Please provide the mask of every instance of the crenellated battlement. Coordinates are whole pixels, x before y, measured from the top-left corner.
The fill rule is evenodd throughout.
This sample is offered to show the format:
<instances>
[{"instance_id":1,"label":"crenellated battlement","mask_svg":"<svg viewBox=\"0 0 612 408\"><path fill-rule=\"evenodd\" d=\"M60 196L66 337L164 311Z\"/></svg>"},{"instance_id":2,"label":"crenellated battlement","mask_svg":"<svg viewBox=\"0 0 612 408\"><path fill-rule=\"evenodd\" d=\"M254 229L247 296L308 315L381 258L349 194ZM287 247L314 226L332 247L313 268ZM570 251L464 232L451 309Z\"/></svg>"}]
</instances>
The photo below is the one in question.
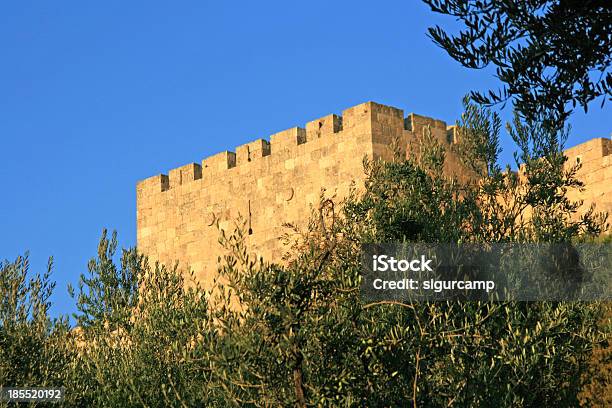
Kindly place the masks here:
<instances>
[{"instance_id":1,"label":"crenellated battlement","mask_svg":"<svg viewBox=\"0 0 612 408\"><path fill-rule=\"evenodd\" d=\"M392 158L398 141L407 156L418 139L419 133L428 126L439 140L452 145L454 138L449 139L446 124L442 121L414 114L405 117L403 110L373 102L366 102L343 111L341 115L330 114L308 122L302 127L295 127L278 132L265 139L258 139L236 147L235 151L224 151L204 159L199 163L190 163L144 180L137 184L137 243L139 250L153 259L169 264L179 261L193 270L205 285L214 277L217 258L224 253L218 244L217 222L223 229L231 228L231 221L240 215L248 221L248 241L253 250L269 259L279 259L282 248L279 241L285 223L299 223L307 220L311 205L317 205L322 188L339 198L345 197L353 187L362 185L365 176L362 161L364 157L386 159ZM450 169L455 175L458 169Z\"/></svg>"},{"instance_id":2,"label":"crenellated battlement","mask_svg":"<svg viewBox=\"0 0 612 408\"><path fill-rule=\"evenodd\" d=\"M457 143L459 135L455 126L449 126L443 121L412 113L405 115L401 109L372 102L367 102L342 111L342 115L330 114L308 122L304 127L295 127L278 132L265 139L258 139L236 147L235 151L224 151L204 159L199 163L190 163L139 182L137 186L137 244L140 251L155 260L168 264L179 261L182 266L191 268L204 285L210 284L216 273L217 259L225 253L218 243L217 223L224 229L231 229L233 220L240 216L246 221L248 230L247 243L253 251L271 260L280 260L283 250L279 237L287 230L282 226L288 223L301 224L309 218L311 205L317 205L322 189L339 199L346 197L353 187L362 188L364 179L363 158L390 160L399 151L407 157L419 154L420 138L427 127L440 143L448 146L444 172L460 178L468 177L451 147ZM595 139L568 150L569 159L582 164L581 174L587 183L587 190L578 197L587 203L596 203L606 209L612 209L612 164L612 140Z\"/></svg>"},{"instance_id":3,"label":"crenellated battlement","mask_svg":"<svg viewBox=\"0 0 612 408\"><path fill-rule=\"evenodd\" d=\"M271 135L269 140L259 139L236 147L235 151L224 151L202 160L201 164L191 163L169 171L168 175L162 174L151 177L138 183L138 191L163 192L202 178L215 177L221 172L248 165L261 160L274 160L278 154L287 157L296 153L299 146L313 142L321 138L335 139L339 144L345 131L351 132L360 127L367 131L382 134L382 143L388 143L384 136L391 134L397 136L405 131L413 133L422 132L425 127L430 126L433 131L442 131L447 135L447 125L443 121L412 113L404 117L403 110L373 102L367 102L344 110L342 115L330 114L306 123L305 127L294 127ZM447 140L456 140L447 136ZM361 141L367 143L372 141Z\"/></svg>"},{"instance_id":4,"label":"crenellated battlement","mask_svg":"<svg viewBox=\"0 0 612 408\"><path fill-rule=\"evenodd\" d=\"M576 146L570 148L565 151L569 163L580 163L584 166L593 161L597 161L603 159L608 156L612 155L612 140L605 138L595 138Z\"/></svg>"},{"instance_id":5,"label":"crenellated battlement","mask_svg":"<svg viewBox=\"0 0 612 408\"><path fill-rule=\"evenodd\" d=\"M574 191L569 193L570 198L584 201L584 208L588 208L591 204L595 204L598 211L607 211L612 214L612 140L605 138L596 138L575 146L568 149L564 152L568 159L566 164L569 168L575 165L579 165L577 176L585 185L584 190L579 192Z\"/></svg>"}]
</instances>

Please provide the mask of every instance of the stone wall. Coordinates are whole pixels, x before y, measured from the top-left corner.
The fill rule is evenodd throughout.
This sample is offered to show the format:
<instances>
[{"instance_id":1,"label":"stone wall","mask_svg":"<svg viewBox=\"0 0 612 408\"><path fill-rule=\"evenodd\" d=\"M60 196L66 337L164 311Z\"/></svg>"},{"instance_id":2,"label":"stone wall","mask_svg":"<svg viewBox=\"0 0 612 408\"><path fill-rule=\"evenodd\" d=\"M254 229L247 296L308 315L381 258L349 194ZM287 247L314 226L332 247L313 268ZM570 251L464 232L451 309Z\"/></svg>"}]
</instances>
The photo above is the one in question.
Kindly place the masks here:
<instances>
[{"instance_id":1,"label":"stone wall","mask_svg":"<svg viewBox=\"0 0 612 408\"><path fill-rule=\"evenodd\" d=\"M395 141L406 156L418 149L419 136L428 125L434 137L448 147L458 142L454 126L447 126L445 122L414 114L405 117L402 110L369 101L343 111L342 116L329 115L307 123L305 128L295 127L272 135L269 140L260 139L204 159L201 164L192 163L139 182L137 186L137 247L152 259L168 264L180 261L180 266L192 268L198 278L206 287L215 275L218 257L223 255L215 222L219 221L221 228L231 230L234 219L240 215L245 219L250 232L247 243L258 254L268 259L279 260L283 250L279 237L286 231L282 224L289 223L303 224L309 218L311 206L317 204L323 187L328 195L335 194L339 198L346 196L352 184L361 189L364 178L362 158L390 160L393 156L392 145ZM568 150L569 160L581 160L583 167L580 174L589 185L581 196L587 204L594 202L603 210L611 211L612 169L610 164L611 140L595 139ZM451 149L447 149L446 173L464 175Z\"/></svg>"},{"instance_id":2,"label":"stone wall","mask_svg":"<svg viewBox=\"0 0 612 408\"><path fill-rule=\"evenodd\" d=\"M219 235L214 221L218 219L223 230L231 230L233 219L240 215L248 221L251 233L248 237L248 244L259 254L270 259L279 259L283 249L278 239L285 231L283 223L302 223L309 218L311 205L318 204L321 189L340 198L346 196L353 182L359 189L364 179L363 158L390 160L394 156L391 147L394 138L405 150L429 124L434 136L447 145L453 143L454 133L444 122L413 114L405 118L402 110L368 101L343 111L342 116L329 115L307 123L305 128L296 127L272 135L269 141L261 139L237 147L235 152L225 151L203 160L201 164L192 163L139 182L137 186L137 247L154 260L172 264L178 260L183 267L187 266L193 269L198 279L206 285L214 277L218 257L224 253L218 242Z\"/></svg>"},{"instance_id":3,"label":"stone wall","mask_svg":"<svg viewBox=\"0 0 612 408\"><path fill-rule=\"evenodd\" d=\"M585 184L585 189L582 193L574 192L569 195L572 199L583 199L585 208L595 203L597 211L607 212L612 215L612 139L596 138L571 148L567 149L565 153L568 158L567 166L579 163L581 167L577 174L578 178L582 180Z\"/></svg>"}]
</instances>

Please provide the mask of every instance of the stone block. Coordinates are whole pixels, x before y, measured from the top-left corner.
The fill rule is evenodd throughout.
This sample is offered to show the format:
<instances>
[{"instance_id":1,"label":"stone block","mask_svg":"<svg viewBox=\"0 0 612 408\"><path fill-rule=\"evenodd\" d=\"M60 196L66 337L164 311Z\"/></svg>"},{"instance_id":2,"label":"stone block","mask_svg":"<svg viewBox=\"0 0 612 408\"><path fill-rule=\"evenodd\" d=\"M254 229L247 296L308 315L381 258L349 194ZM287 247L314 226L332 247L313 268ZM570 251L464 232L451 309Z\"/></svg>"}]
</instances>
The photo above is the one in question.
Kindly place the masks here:
<instances>
[{"instance_id":1,"label":"stone block","mask_svg":"<svg viewBox=\"0 0 612 408\"><path fill-rule=\"evenodd\" d=\"M336 133L342 130L342 117L332 114L323 117L307 123L306 128L307 140L315 139L323 136L331 134Z\"/></svg>"},{"instance_id":2,"label":"stone block","mask_svg":"<svg viewBox=\"0 0 612 408\"><path fill-rule=\"evenodd\" d=\"M202 168L200 164L195 163L191 163L180 167L170 170L169 175L169 187L173 188L202 178Z\"/></svg>"}]
</instances>

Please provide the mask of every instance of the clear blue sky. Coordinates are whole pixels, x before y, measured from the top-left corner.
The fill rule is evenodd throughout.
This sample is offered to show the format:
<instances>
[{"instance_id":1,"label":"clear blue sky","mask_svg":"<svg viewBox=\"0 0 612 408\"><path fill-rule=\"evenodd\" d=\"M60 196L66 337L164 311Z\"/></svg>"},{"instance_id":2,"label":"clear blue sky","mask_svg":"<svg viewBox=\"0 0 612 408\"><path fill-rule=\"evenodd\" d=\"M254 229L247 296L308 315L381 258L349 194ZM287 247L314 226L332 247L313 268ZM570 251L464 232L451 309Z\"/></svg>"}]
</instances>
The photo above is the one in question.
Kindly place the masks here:
<instances>
[{"instance_id":1,"label":"clear blue sky","mask_svg":"<svg viewBox=\"0 0 612 408\"><path fill-rule=\"evenodd\" d=\"M33 270L43 271L48 256L55 256L54 314L74 311L73 301L67 296L66 283L75 282L95 252L102 228L117 229L122 246L135 245L135 189L136 181L261 137L370 100L453 122L461 112L461 97L471 89L485 89L496 84L491 71L469 71L460 67L426 37L426 28L433 23L453 24L430 12L420 1L283 1L223 2L106 1L100 2L66 1L17 1L0 4L0 179L3 183L0 204L0 259L12 259L30 249ZM595 137L609 137L612 127L609 104L603 110L594 106L587 116L579 112L572 117L573 132L569 145Z\"/></svg>"}]
</instances>

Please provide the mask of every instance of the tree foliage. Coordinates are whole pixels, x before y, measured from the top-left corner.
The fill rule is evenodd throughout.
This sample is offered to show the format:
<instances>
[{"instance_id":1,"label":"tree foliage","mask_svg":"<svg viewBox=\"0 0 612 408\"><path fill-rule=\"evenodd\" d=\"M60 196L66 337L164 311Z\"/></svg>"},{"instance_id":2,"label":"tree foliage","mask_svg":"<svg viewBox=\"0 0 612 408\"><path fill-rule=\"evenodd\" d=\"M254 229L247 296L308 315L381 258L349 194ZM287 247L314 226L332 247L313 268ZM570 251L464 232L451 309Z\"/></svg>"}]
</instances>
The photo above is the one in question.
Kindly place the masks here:
<instances>
[{"instance_id":1,"label":"tree foliage","mask_svg":"<svg viewBox=\"0 0 612 408\"><path fill-rule=\"evenodd\" d=\"M547 128L517 120L510 129L522 150L517 157L525 160L524 176L503 171L496 165L500 127L495 116L487 110L468 104L460 127L465 158L484 174L478 182L465 184L440 176L445 153L427 133L423 136L429 158L388 163L366 162L366 189L350 197L336 214L326 197L313 212L309 226L286 237L293 244L283 267L251 258L243 242L242 229L222 240L231 252L221 272L228 283L222 287L236 296L243 309L224 309L224 331L233 335L224 350L232 350L230 360L218 360L230 393L226 395L233 404L253 406L293 405L352 406L576 406L591 349L601 338L596 322L600 312L600 304L531 302L527 303L442 302L402 304L391 302L363 304L359 294L360 270L360 247L362 243L403 241L462 242L563 242L589 239L601 233L605 219L589 211L581 218L575 216L575 204L566 198L565 191L579 187L575 179L575 168L566 169L558 135Z\"/></svg>"},{"instance_id":2,"label":"tree foliage","mask_svg":"<svg viewBox=\"0 0 612 408\"><path fill-rule=\"evenodd\" d=\"M211 291L202 290L187 271L151 264L135 250L123 250L117 260L117 239L105 233L76 294L78 327L68 332L67 324L47 318L48 296L52 287L46 274L26 284L27 261L2 264L0 324L0 385L50 385L66 387L64 406L132 407L331 406L423 406L432 407L551 406L568 407L605 401L596 394L608 385L589 362L593 350L609 336L609 327L597 324L602 317L601 304L573 302L391 302L364 303L360 295L362 243L407 241L450 242L574 242L599 236L606 222L591 210L577 218L577 204L567 199L566 192L581 185L575 180L575 168L566 168L558 133L518 118L508 129L520 148L516 159L525 163L521 175L502 170L497 164L500 119L485 108L466 103L466 113L459 123L460 147L458 151L479 179L464 183L442 174L446 152L426 129L421 156L387 162L365 160L366 188L354 191L342 203L325 194L300 226L287 224L286 251L283 263L272 263L253 256L246 242L244 223L238 220L233 231L221 231L220 241L229 251L219 264L219 278ZM603 347L596 361L609 361Z\"/></svg>"},{"instance_id":3,"label":"tree foliage","mask_svg":"<svg viewBox=\"0 0 612 408\"><path fill-rule=\"evenodd\" d=\"M65 380L66 389L71 390L66 401L67 406L134 407L152 406L175 407L194 406L196 400L200 406L212 406L212 390L207 388L210 376L209 357L204 349L194 344L214 344L215 332L210 327L207 299L203 291L186 276L171 268L157 264L151 267L146 258L133 249L123 250L118 266L114 260L117 247L116 233L109 239L104 231L98 249L98 256L90 261L88 275L81 276L77 307L77 321L82 322L72 344L79 352L71 362Z\"/></svg>"},{"instance_id":4,"label":"tree foliage","mask_svg":"<svg viewBox=\"0 0 612 408\"><path fill-rule=\"evenodd\" d=\"M66 319L49 319L50 297L55 285L50 279L53 259L49 260L47 271L42 274L31 274L29 270L29 260L27 255L12 262L6 261L0 263L0 387L17 386L50 386L61 383L64 369L72 354L65 341L69 327Z\"/></svg>"},{"instance_id":5,"label":"tree foliage","mask_svg":"<svg viewBox=\"0 0 612 408\"><path fill-rule=\"evenodd\" d=\"M473 92L474 101L488 105L513 100L515 108L527 119L551 118L555 127L560 127L571 112L578 105L587 111L589 104L599 98L603 103L612 97L612 74L610 67L612 60L612 7L609 1L599 0L566 1L554 0L424 0L433 11L454 17L463 25L458 33L452 34L437 25L429 29L429 34L435 43L447 51L450 56L465 67L479 69L492 65L496 67L496 75L503 84L502 90L483 93Z\"/></svg>"}]
</instances>

